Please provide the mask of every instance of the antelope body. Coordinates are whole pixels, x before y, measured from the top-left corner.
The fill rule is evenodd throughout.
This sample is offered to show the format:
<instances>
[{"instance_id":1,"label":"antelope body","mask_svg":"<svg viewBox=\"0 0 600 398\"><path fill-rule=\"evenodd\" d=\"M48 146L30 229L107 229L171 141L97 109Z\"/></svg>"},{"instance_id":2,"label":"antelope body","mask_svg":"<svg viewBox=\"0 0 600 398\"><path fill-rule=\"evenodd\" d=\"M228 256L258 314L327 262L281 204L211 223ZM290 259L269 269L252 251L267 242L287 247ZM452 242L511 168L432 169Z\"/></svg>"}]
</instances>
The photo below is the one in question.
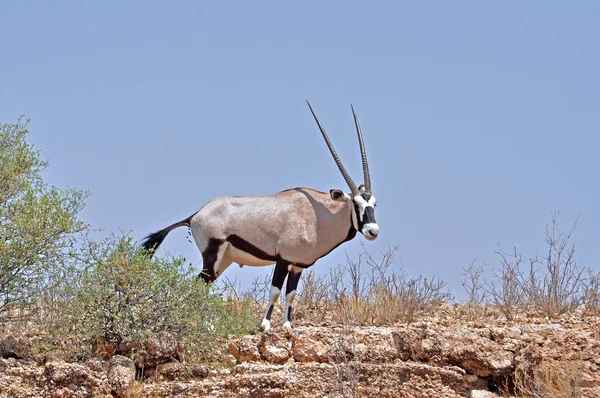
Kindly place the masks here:
<instances>
[{"instance_id":1,"label":"antelope body","mask_svg":"<svg viewBox=\"0 0 600 398\"><path fill-rule=\"evenodd\" d=\"M226 196L215 198L189 217L146 237L142 245L151 256L172 229L187 225L203 257L203 270L200 276L207 282L213 282L234 262L240 265L257 266L275 265L267 312L261 325L264 330L269 330L272 310L280 295L284 282L287 276L284 327L291 327L291 313L298 283L302 271L343 243L354 238L359 231L369 240L375 240L380 232L374 216L376 200L372 193L367 159L359 123L352 108L363 161L364 184L357 188L344 167L312 107L308 105L337 164L351 191L349 195L336 188L327 193L308 188L294 188L271 195L234 197Z\"/></svg>"}]
</instances>

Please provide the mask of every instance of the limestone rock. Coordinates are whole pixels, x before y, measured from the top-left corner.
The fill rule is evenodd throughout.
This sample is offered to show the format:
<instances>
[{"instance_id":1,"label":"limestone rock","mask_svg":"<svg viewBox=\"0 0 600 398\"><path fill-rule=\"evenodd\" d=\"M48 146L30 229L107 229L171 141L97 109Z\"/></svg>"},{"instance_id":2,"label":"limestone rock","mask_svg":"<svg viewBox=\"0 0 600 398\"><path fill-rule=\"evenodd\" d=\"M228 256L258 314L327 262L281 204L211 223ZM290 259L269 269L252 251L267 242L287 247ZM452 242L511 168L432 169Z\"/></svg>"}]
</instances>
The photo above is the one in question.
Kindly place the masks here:
<instances>
[{"instance_id":1,"label":"limestone rock","mask_svg":"<svg viewBox=\"0 0 600 398\"><path fill-rule=\"evenodd\" d=\"M181 353L182 349L173 335L167 332L160 332L142 341L136 340L126 340L120 343L114 352L110 354L120 354L128 357L132 357L135 364L138 369L144 369L155 368L157 365L180 360L182 355ZM111 351L104 346L105 353Z\"/></svg>"},{"instance_id":2,"label":"limestone rock","mask_svg":"<svg viewBox=\"0 0 600 398\"><path fill-rule=\"evenodd\" d=\"M21 359L25 358L29 355L29 351L32 345L31 341L26 337L22 337L16 338L11 335L9 335L0 340L0 357L5 358L10 358Z\"/></svg>"},{"instance_id":3,"label":"limestone rock","mask_svg":"<svg viewBox=\"0 0 600 398\"><path fill-rule=\"evenodd\" d=\"M241 336L241 338L235 342L231 342L229 345L229 353L235 356L238 363L259 361L260 357L260 353L258 347L260 337L252 335Z\"/></svg>"},{"instance_id":4,"label":"limestone rock","mask_svg":"<svg viewBox=\"0 0 600 398\"><path fill-rule=\"evenodd\" d=\"M489 330L485 329L475 330L465 328L460 326L450 327L436 326L435 328L423 327L420 331L414 330L401 330L393 332L394 340L399 357L405 360L409 359L429 362L441 365L456 365L480 377L495 376L507 376L514 368L514 354L506 349L499 343L491 339Z\"/></svg>"},{"instance_id":5,"label":"limestone rock","mask_svg":"<svg viewBox=\"0 0 600 398\"><path fill-rule=\"evenodd\" d=\"M150 367L155 366L158 364L170 362L178 358L178 343L174 336L167 332L158 332L156 335L144 340L142 344L144 349L141 355L144 357L144 367Z\"/></svg>"},{"instance_id":6,"label":"limestone rock","mask_svg":"<svg viewBox=\"0 0 600 398\"><path fill-rule=\"evenodd\" d=\"M124 351L137 360L148 378L135 384L135 397L209 396L216 398L245 397L291 397L306 398L356 396L374 396L381 398L459 397L496 398L509 395L502 390L506 383L516 387L520 383L540 397L577 395L582 398L600 398L600 317L579 310L553 318L538 317L533 314L521 314L516 322L509 322L498 313L479 319L461 318L447 308L442 312L433 312L414 322L386 326L364 325L352 326L315 318L296 321L293 333L276 326L268 332L234 338L229 344L229 354L220 357L220 364L213 367L183 362L181 352L170 335L156 336L154 341L129 341L113 346L115 356ZM46 367L30 359L18 359L13 355L0 359L0 396L39 397L109 397L112 390L108 375L110 363L97 359L81 364L50 362ZM14 341L8 338L6 346L14 348ZM131 374L132 368L129 361L125 366ZM522 391L513 391L516 396L524 395Z\"/></svg>"},{"instance_id":7,"label":"limestone rock","mask_svg":"<svg viewBox=\"0 0 600 398\"><path fill-rule=\"evenodd\" d=\"M110 359L108 367L108 379L113 395L117 397L125 397L130 390L135 379L136 369L135 363L130 359L120 355L116 355Z\"/></svg>"},{"instance_id":8,"label":"limestone rock","mask_svg":"<svg viewBox=\"0 0 600 398\"><path fill-rule=\"evenodd\" d=\"M108 382L106 374L102 372L96 372L83 365L74 363L56 362L48 362L45 368L45 374L47 382L47 390L51 397L62 398L72 397L72 398L95 397L111 397L111 389Z\"/></svg>"},{"instance_id":9,"label":"limestone rock","mask_svg":"<svg viewBox=\"0 0 600 398\"><path fill-rule=\"evenodd\" d=\"M262 358L271 363L283 363L287 361L290 356L291 343L286 336L272 331L263 333L259 348Z\"/></svg>"},{"instance_id":10,"label":"limestone rock","mask_svg":"<svg viewBox=\"0 0 600 398\"><path fill-rule=\"evenodd\" d=\"M156 371L156 376L158 380L180 380L203 379L209 376L209 370L206 366L199 364L182 364L178 362L172 362L157 366Z\"/></svg>"},{"instance_id":11,"label":"limestone rock","mask_svg":"<svg viewBox=\"0 0 600 398\"><path fill-rule=\"evenodd\" d=\"M299 362L327 362L328 357L330 350L325 344L310 337L306 336L299 336L292 339L292 355L294 359Z\"/></svg>"}]
</instances>

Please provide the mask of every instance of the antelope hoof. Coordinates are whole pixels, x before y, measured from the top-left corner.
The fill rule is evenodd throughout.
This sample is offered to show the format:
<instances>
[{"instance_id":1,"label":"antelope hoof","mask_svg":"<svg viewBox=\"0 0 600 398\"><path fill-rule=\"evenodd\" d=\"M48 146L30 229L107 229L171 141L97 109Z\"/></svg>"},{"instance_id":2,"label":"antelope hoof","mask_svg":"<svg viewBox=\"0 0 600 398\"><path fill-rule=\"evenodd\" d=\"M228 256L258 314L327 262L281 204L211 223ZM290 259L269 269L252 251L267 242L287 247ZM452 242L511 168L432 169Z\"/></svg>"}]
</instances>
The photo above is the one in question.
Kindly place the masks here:
<instances>
[{"instance_id":1,"label":"antelope hoof","mask_svg":"<svg viewBox=\"0 0 600 398\"><path fill-rule=\"evenodd\" d=\"M283 327L288 330L291 331L292 329L291 323L288 321L287 321L283 323Z\"/></svg>"},{"instance_id":2,"label":"antelope hoof","mask_svg":"<svg viewBox=\"0 0 600 398\"><path fill-rule=\"evenodd\" d=\"M268 331L270 328L270 321L266 319L263 319L261 323L261 327L263 330L264 331Z\"/></svg>"}]
</instances>

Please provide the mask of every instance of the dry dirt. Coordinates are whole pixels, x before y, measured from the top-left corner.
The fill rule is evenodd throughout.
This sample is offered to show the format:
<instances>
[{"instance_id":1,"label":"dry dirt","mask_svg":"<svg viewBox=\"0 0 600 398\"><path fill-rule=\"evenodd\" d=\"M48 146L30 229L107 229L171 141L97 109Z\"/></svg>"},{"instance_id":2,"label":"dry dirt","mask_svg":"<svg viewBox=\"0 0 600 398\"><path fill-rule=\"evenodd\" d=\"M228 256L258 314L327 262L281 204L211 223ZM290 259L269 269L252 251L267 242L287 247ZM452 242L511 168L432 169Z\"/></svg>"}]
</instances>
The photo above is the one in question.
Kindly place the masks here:
<instances>
[{"instance_id":1,"label":"dry dirt","mask_svg":"<svg viewBox=\"0 0 600 398\"><path fill-rule=\"evenodd\" d=\"M278 326L268 332L238 337L224 347L224 362L218 366L185 363L168 336L147 343L148 350L144 357L117 356L107 360L97 359L82 363L70 363L54 360L41 364L20 354L27 348L29 342L16 336L0 336L0 397L106 397L117 396L140 397L385 397L498 397L505 391L514 391L515 382L541 397L600 397L600 317L584 314L583 307L555 319L524 315L509 323L500 316L487 316L474 321L459 321L454 307L446 305L433 315L413 323L382 327L372 326L353 327L328 321L318 322L300 321L291 333Z\"/></svg>"}]
</instances>

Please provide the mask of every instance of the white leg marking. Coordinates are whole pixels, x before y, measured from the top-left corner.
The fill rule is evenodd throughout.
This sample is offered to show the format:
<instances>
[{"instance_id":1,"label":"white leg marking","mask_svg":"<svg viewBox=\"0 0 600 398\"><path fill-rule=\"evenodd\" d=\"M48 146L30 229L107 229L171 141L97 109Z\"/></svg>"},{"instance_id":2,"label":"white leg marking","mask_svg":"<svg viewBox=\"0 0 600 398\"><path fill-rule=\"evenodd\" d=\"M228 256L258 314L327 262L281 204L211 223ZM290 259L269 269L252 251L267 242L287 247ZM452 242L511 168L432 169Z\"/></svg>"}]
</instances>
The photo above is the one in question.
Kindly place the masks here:
<instances>
[{"instance_id":1,"label":"white leg marking","mask_svg":"<svg viewBox=\"0 0 600 398\"><path fill-rule=\"evenodd\" d=\"M262 322L261 323L261 328L265 331L269 330L270 328L270 319L267 319L268 316L270 318L272 311L272 309L279 298L281 291L280 289L274 286L271 286L270 294L269 299L269 306L267 310L267 312Z\"/></svg>"},{"instance_id":2,"label":"white leg marking","mask_svg":"<svg viewBox=\"0 0 600 398\"><path fill-rule=\"evenodd\" d=\"M261 323L261 327L263 330L264 331L268 331L270 328L270 321L265 318L266 319L263 319Z\"/></svg>"},{"instance_id":3,"label":"white leg marking","mask_svg":"<svg viewBox=\"0 0 600 398\"><path fill-rule=\"evenodd\" d=\"M287 294L286 295L286 306L285 311L284 322L283 326L286 328L291 329L291 324L289 320L289 315L290 309L294 301L296 294L296 290L293 290L293 291Z\"/></svg>"},{"instance_id":4,"label":"white leg marking","mask_svg":"<svg viewBox=\"0 0 600 398\"><path fill-rule=\"evenodd\" d=\"M274 305L277 301L279 298L281 291L280 289L274 286L271 286L270 293L269 303L270 305Z\"/></svg>"}]
</instances>

